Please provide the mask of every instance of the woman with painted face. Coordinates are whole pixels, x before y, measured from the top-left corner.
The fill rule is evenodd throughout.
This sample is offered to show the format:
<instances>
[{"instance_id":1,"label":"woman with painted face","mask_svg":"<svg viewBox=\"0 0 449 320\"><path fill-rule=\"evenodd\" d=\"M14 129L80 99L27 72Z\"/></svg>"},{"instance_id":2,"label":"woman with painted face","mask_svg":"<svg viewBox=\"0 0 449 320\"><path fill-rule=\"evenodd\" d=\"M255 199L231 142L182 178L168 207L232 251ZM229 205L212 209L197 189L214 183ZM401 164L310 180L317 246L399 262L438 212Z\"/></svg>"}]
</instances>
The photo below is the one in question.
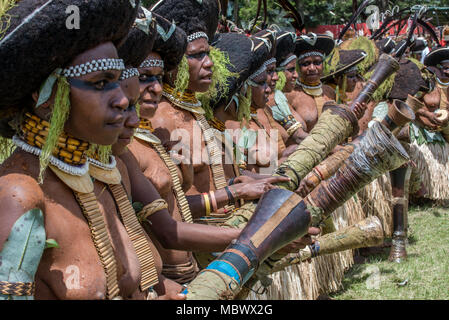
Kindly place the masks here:
<instances>
[{"instance_id":1,"label":"woman with painted face","mask_svg":"<svg viewBox=\"0 0 449 320\"><path fill-rule=\"evenodd\" d=\"M0 43L2 67L0 102L2 113L2 136L12 138L17 149L0 167L0 183L2 187L0 218L1 223L0 242L2 261L0 276L0 297L10 299L36 298L43 299L145 299L152 287L158 283L157 273L162 268L156 251L144 231L133 223L134 213L125 192L116 186L127 179L126 169L120 161L107 164L107 174L102 170L96 170L87 156L87 152L115 143L122 131L130 103L119 82L124 66L123 60L119 59L115 45L120 43L135 20L138 3L126 1L109 1L106 7L102 1L71 1L78 6L82 23L75 33L65 27L67 5L59 2L40 4L26 0L13 4L6 14L11 23ZM153 34L153 28L148 28L149 35ZM32 32L34 37L24 37ZM43 19L50 22L42 25ZM16 53L21 51L26 57Z\"/></svg>"},{"instance_id":2,"label":"woman with painted face","mask_svg":"<svg viewBox=\"0 0 449 320\"><path fill-rule=\"evenodd\" d=\"M312 33L307 35L303 35L296 40L295 54L297 57L299 79L294 90L286 95L290 105L299 115L305 121L304 131L309 132L313 128L322 112L323 105L326 101L335 100L335 91L328 86L321 83L321 79L323 72L323 60L330 54L334 48L335 44L333 39L326 35L317 35Z\"/></svg>"},{"instance_id":3,"label":"woman with painted face","mask_svg":"<svg viewBox=\"0 0 449 320\"><path fill-rule=\"evenodd\" d=\"M246 175L262 173L270 174L277 163L278 140L270 137L270 133L264 125L258 121L258 110L263 110L267 104L271 89L267 82L268 77L267 68L272 62L271 54L272 44L268 38L254 37L247 37L241 34L232 33L228 34L220 34L214 41L214 46L225 52L229 57L229 63L227 67L234 75L228 82L227 94L222 96L221 99L211 103L214 109L213 127L224 134L226 129L230 130L225 137L229 141L228 145L234 145L237 159L241 170ZM260 168L264 168L266 172L261 172ZM233 136L228 135L231 131Z\"/></svg>"},{"instance_id":4,"label":"woman with painted face","mask_svg":"<svg viewBox=\"0 0 449 320\"><path fill-rule=\"evenodd\" d=\"M257 199L266 191L273 187L271 184L274 180L270 177L265 180L255 181L249 178L240 178L238 168L233 161L223 161L224 155L221 147L221 143L213 134L209 122L212 111L203 101L216 97L220 91L226 87L227 79L229 74L226 69L226 57L218 50L209 46L209 39L212 39L217 29L219 12L219 1L213 0L200 2L192 0L177 1L169 0L162 0L153 6L152 10L170 21L175 21L176 25L185 31L187 35L187 47L183 58L175 70L165 73L163 81L163 97L152 121L155 135L165 144L170 141L180 141L175 148L193 165L194 174L193 185L185 194L196 196L199 207L205 207L206 211L196 211L192 212L194 219L209 215L219 218L228 216L237 204L237 200ZM228 204L222 209L218 209L218 203ZM216 207L214 199L218 202Z\"/></svg>"},{"instance_id":5,"label":"woman with painted face","mask_svg":"<svg viewBox=\"0 0 449 320\"><path fill-rule=\"evenodd\" d=\"M152 127L151 123L161 98L163 74L172 70L180 61L183 55L187 41L185 32L181 29L172 25L169 21L153 13L160 30L153 51L140 63L139 72L140 102L138 127L132 142L128 147L131 152L124 150L127 144L123 144L120 139L114 147L127 166L130 173L133 199L143 205L158 200L167 204L166 210L160 210L142 220L145 229L149 231L163 259L163 275L182 284L187 283L193 279L199 270L195 260L190 251L221 251L240 233L236 230L215 228L217 227L193 224L192 211L198 211L205 212L207 208L190 196L186 197L184 191L190 187L191 183L187 183L187 188L183 182L192 178L191 166L181 163L181 171L175 164L175 160L182 160L182 155L168 152L157 137L151 133ZM137 55L139 50L131 43L124 43L122 51L129 55ZM135 128L130 125L123 134L126 140ZM171 28L175 29L168 38L163 37ZM223 206L228 203L221 201L214 205ZM141 34L141 41L145 41L145 35ZM173 284L170 288L177 288Z\"/></svg>"}]
</instances>

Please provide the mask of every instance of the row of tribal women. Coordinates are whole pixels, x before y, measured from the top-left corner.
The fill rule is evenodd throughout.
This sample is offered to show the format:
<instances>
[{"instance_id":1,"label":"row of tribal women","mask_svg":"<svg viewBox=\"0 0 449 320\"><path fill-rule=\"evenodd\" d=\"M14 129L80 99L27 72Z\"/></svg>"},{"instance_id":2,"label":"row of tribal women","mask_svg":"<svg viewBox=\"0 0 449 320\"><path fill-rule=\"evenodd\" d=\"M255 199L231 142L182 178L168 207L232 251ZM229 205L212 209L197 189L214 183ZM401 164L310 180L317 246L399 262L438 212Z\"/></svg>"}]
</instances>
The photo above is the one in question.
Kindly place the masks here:
<instances>
[{"instance_id":1,"label":"row of tribal women","mask_svg":"<svg viewBox=\"0 0 449 320\"><path fill-rule=\"evenodd\" d=\"M183 299L180 285L162 275L162 261L153 243L159 248L165 264L165 274L182 282L189 281L195 273L195 263L188 251L220 252L239 235L239 230L191 223L192 217L205 215L214 209L222 208L227 218L238 200L257 199L275 183L290 181L285 177L236 176L239 171L227 176L222 166L214 164L195 168L194 188L189 198L183 196L192 182L191 168L183 164L179 173L159 140L151 134L151 120L171 120L164 130L169 132L180 123L184 126L192 123L199 107L196 103L191 104L192 113L174 109L180 100L195 99L193 92L205 92L217 83L210 71L213 65L209 58L208 38L212 38L218 23L219 10L217 1L161 1L150 11L138 6L137 1L110 1L106 7L99 1L72 1L78 6L83 24L76 32L65 28L65 4L58 2L43 3L25 0L18 3L10 1L3 17L9 22L0 44L3 74L15 74L12 78L2 80L1 89L2 123L1 130L3 138L10 138L17 148L1 165L1 263L0 293L2 298L77 299L131 298L136 299L155 296ZM253 51L256 40L238 36L249 49L245 67L247 72L261 67L268 54L269 42L261 40ZM183 82L183 76L188 78L183 96L171 95L170 87ZM295 251L311 241L307 236L290 245ZM263 69L256 80L263 89L267 72ZM164 97L160 102L160 79L165 70ZM188 62L188 77L176 66ZM126 148L137 126L136 138L130 146L131 154ZM154 237L153 242L140 224L139 219ZM140 121L136 116L136 106L140 100ZM210 195L197 195L202 191L211 190ZM199 123L207 126L208 122L199 117ZM254 59L261 50L265 56ZM234 178L230 187L226 178ZM124 17L118 22L111 17ZM250 203L252 213L256 204ZM178 22L175 27L169 20ZM183 251L164 250L170 248Z\"/></svg>"},{"instance_id":2,"label":"row of tribal women","mask_svg":"<svg viewBox=\"0 0 449 320\"><path fill-rule=\"evenodd\" d=\"M60 26L65 24L63 3L52 6L22 1L9 9L10 25L1 41L2 71L14 73L15 77L1 80L2 136L11 137L18 148L1 166L2 264L0 268L2 297L71 298L93 299L104 298L145 298L149 292L165 297L180 299L181 284L191 281L197 273L196 259L203 268L215 256L207 254L193 258L190 251L220 252L241 233L235 227L243 227L255 210L257 204L251 201L276 186L292 183L285 177L268 177L257 174L258 166L239 168L235 162L231 165L221 164L214 131L209 129L210 125L222 132L224 128L240 128L242 119L256 128L278 128L287 148L299 143L318 116L310 117L313 110L300 115L301 108L288 110L273 93L277 112L267 113L266 105L275 79L274 66L282 68L286 78L284 91L292 90L295 76L295 52L299 57L303 85L297 94L320 91L318 78L323 56L331 51L329 38L311 35L298 40L290 33L263 32L258 38L226 33L214 38L219 16L218 1L181 1L161 1L149 11L139 7L132 1L111 1L105 12L99 1L77 2L85 24L76 34ZM192 133L197 124L201 128L212 164L202 163L191 166L181 162L179 172L171 157L182 161L184 156L168 153L171 131L183 127ZM99 25L97 15L116 16L119 11L124 18L120 24L103 20ZM307 235L284 249L296 251L311 241ZM70 271L76 266L80 276L74 284ZM192 223L193 219L210 224L220 224L222 228ZM37 38L42 51L31 50ZM24 37L31 29L39 35L32 38ZM282 51L283 38L291 49ZM194 94L200 92L202 107ZM214 46L209 48L208 39L214 39ZM44 18L50 20L46 25L39 22ZM242 160L251 153L242 151ZM319 230L312 228L308 231L315 235ZM17 256L19 246L25 254ZM238 200L250 200L242 206ZM59 248L47 248L56 242ZM24 241L27 235L35 241ZM133 211L145 227L141 227ZM279 127L269 116L280 122ZM277 60L270 60L275 52Z\"/></svg>"}]
</instances>

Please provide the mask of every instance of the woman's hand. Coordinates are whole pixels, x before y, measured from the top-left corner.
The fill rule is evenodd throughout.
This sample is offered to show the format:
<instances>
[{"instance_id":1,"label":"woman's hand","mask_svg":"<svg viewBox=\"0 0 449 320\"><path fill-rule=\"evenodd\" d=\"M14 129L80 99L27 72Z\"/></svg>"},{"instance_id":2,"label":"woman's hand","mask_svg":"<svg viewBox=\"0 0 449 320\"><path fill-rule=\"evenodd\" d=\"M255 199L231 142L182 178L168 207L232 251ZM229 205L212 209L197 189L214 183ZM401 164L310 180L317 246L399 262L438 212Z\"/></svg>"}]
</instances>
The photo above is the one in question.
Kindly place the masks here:
<instances>
[{"instance_id":1,"label":"woman's hand","mask_svg":"<svg viewBox=\"0 0 449 320\"><path fill-rule=\"evenodd\" d=\"M313 244L314 240L313 241L312 236L317 236L321 231L319 228L311 227L308 230L308 234L291 242L276 252L283 254L296 253L300 250L303 249L308 245L309 245Z\"/></svg>"},{"instance_id":2,"label":"woman's hand","mask_svg":"<svg viewBox=\"0 0 449 320\"><path fill-rule=\"evenodd\" d=\"M258 199L266 192L272 189L278 188L273 184L280 182L287 182L291 180L286 177L270 177L265 179L257 180L252 181L248 183L243 183L235 184L229 187L235 198L247 200L253 200Z\"/></svg>"},{"instance_id":3,"label":"woman's hand","mask_svg":"<svg viewBox=\"0 0 449 320\"><path fill-rule=\"evenodd\" d=\"M356 115L357 119L361 119L363 116L367 107L367 103L365 102L361 103L356 101L355 106L353 110L353 113Z\"/></svg>"}]
</instances>

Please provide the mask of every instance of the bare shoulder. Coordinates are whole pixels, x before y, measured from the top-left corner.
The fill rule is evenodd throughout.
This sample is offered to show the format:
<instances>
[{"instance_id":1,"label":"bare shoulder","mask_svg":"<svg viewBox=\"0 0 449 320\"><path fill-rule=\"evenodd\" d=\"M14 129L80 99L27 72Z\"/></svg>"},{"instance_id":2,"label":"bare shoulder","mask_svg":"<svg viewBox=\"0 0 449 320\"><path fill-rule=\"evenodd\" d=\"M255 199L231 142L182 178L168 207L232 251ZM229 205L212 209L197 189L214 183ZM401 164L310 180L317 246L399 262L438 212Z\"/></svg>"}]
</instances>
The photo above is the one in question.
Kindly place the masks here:
<instances>
[{"instance_id":1,"label":"bare shoulder","mask_svg":"<svg viewBox=\"0 0 449 320\"><path fill-rule=\"evenodd\" d=\"M0 176L0 249L9 235L12 227L17 220L25 213L36 208L44 211L45 203L45 199L43 191L35 179L23 173L9 173Z\"/></svg>"},{"instance_id":2,"label":"bare shoulder","mask_svg":"<svg viewBox=\"0 0 449 320\"><path fill-rule=\"evenodd\" d=\"M13 155L4 161L0 167L0 216L5 212L2 209L14 208L12 207L21 208L23 212L25 212L36 207L43 209L44 207L44 193L36 178L39 172L39 161L37 157L17 150ZM45 180L48 174L44 174L44 182Z\"/></svg>"},{"instance_id":3,"label":"bare shoulder","mask_svg":"<svg viewBox=\"0 0 449 320\"><path fill-rule=\"evenodd\" d=\"M145 171L149 164L147 155L148 155L147 149L150 149L146 142L142 142L135 138L131 143L127 146L129 151L119 157L125 162L127 166L132 164L137 163L141 171Z\"/></svg>"}]
</instances>

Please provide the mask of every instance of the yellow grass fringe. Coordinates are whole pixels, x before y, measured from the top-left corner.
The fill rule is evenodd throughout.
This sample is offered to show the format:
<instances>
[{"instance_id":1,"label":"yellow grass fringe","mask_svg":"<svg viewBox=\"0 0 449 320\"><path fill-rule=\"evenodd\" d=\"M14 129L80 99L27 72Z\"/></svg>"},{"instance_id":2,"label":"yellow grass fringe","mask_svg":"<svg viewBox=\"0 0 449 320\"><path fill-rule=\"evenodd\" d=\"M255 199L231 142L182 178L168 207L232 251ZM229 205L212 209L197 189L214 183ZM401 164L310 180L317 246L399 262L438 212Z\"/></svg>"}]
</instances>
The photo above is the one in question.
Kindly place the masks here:
<instances>
[{"instance_id":1,"label":"yellow grass fringe","mask_svg":"<svg viewBox=\"0 0 449 320\"><path fill-rule=\"evenodd\" d=\"M341 287L344 274L353 264L353 250L348 250L334 254L315 258L310 263L306 262L291 266L282 271L276 273L271 276L273 283L267 288L267 292L261 295L251 292L245 300L316 300L320 295L338 291ZM359 200L356 196L349 200L332 214L334 224L337 230L356 223L360 221L365 217ZM259 288L261 284L257 283L253 289Z\"/></svg>"},{"instance_id":2,"label":"yellow grass fringe","mask_svg":"<svg viewBox=\"0 0 449 320\"><path fill-rule=\"evenodd\" d=\"M445 143L444 145L436 144L426 144L418 145L415 140L410 146L410 155L412 160L416 163L421 179L427 191L425 198L440 201L445 201L449 200L449 144Z\"/></svg>"}]
</instances>

